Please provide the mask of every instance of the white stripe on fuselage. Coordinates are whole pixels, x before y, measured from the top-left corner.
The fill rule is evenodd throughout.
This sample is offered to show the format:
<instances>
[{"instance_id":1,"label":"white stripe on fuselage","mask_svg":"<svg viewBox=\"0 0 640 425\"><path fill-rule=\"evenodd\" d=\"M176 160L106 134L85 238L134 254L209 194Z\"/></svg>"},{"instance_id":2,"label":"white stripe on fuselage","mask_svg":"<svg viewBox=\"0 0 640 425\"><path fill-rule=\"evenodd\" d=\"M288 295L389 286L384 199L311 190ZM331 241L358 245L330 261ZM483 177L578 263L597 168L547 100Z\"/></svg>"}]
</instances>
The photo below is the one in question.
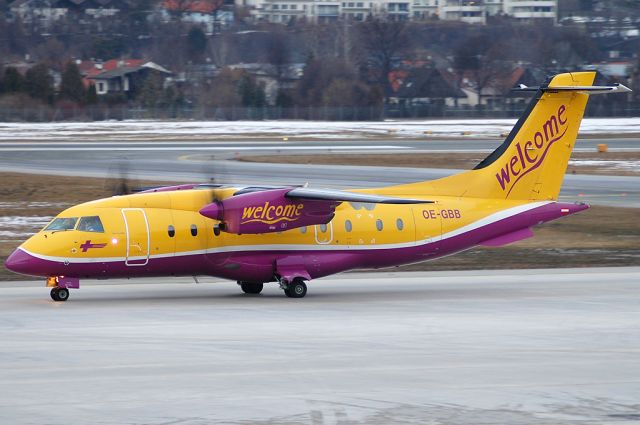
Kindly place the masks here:
<instances>
[{"instance_id":1,"label":"white stripe on fuselage","mask_svg":"<svg viewBox=\"0 0 640 425\"><path fill-rule=\"evenodd\" d=\"M436 237L409 242L388 244L340 246L309 244L269 244L224 246L199 250L150 255L148 259L156 259L208 254L235 252L278 251L321 251L344 250L358 251L369 250L396 249L420 246L447 239L476 230L499 221L554 202L550 201L541 201L518 206L502 210L469 224ZM111 262L124 262L127 258L121 257L78 258L74 259L62 257L49 256L31 252L21 247L19 249L32 256L44 260L59 262L66 262L77 264ZM146 256L128 257L128 261L142 260L147 258Z\"/></svg>"}]
</instances>

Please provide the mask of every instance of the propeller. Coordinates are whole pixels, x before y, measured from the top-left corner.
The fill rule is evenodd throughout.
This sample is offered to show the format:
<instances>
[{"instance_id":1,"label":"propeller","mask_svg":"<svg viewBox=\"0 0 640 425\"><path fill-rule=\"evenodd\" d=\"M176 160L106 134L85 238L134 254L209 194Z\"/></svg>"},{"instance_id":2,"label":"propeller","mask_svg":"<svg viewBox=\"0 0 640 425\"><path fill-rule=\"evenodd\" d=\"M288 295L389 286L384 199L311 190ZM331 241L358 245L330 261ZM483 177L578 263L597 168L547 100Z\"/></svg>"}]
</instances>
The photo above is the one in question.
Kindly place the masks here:
<instances>
[{"instance_id":1,"label":"propeller","mask_svg":"<svg viewBox=\"0 0 640 425\"><path fill-rule=\"evenodd\" d=\"M132 181L130 177L130 165L128 159L124 157L122 157L110 165L108 172L108 178L105 184L106 189L114 196L125 195L130 194L134 192L134 188L138 186L137 182Z\"/></svg>"}]
</instances>

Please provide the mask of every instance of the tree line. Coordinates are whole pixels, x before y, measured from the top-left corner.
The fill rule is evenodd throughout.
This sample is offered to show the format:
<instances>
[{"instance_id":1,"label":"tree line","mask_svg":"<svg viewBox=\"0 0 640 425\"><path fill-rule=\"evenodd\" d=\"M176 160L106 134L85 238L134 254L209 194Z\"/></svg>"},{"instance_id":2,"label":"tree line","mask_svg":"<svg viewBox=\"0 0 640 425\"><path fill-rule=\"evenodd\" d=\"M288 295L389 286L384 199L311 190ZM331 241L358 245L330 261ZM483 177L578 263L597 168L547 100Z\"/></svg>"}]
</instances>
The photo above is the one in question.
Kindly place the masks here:
<instances>
[{"instance_id":1,"label":"tree line","mask_svg":"<svg viewBox=\"0 0 640 425\"><path fill-rule=\"evenodd\" d=\"M61 102L70 102L78 105L109 104L125 104L147 107L262 107L270 103L280 107L363 107L381 105L392 92L389 72L404 66L429 66L447 70L461 82L465 76L473 75L480 92L519 64L535 66L551 72L577 69L583 65L607 59L612 45L624 48L623 55L640 57L640 46L612 37L593 37L594 29L584 25L556 25L544 21L525 23L503 16L490 17L484 26L448 21L392 22L381 19L370 19L364 22L339 21L322 25L298 20L284 26L238 19L233 25L209 35L201 26L185 22L177 14L167 21L145 17L144 9L119 16L115 19L101 18L79 21L72 17L54 22L45 31L36 24L10 20L0 13L0 56L7 62L23 60L26 56L37 64L23 74L10 66L0 71L0 95L6 99L20 97L50 105ZM160 64L173 71L172 82L166 85L159 77L149 78L133 99L120 95L96 97L95 90L83 84L73 60L82 59L143 58ZM241 63L259 63L269 65L279 88L274 94L260 76L232 65ZM58 93L53 88L52 74L46 69L56 69L61 76ZM293 77L290 73L290 64L304 64L304 74ZM630 78L638 80L640 66L637 62ZM625 17L619 16L621 26Z\"/></svg>"},{"instance_id":2,"label":"tree line","mask_svg":"<svg viewBox=\"0 0 640 425\"><path fill-rule=\"evenodd\" d=\"M0 78L0 96L11 96L15 98L17 104L27 97L34 101L38 101L44 104L50 105L60 101L68 101L80 105L95 104L98 100L94 86L85 87L79 70L76 64L68 61L62 73L58 91L56 92L54 84L54 77L51 69L46 63L38 63L26 70L24 75L16 68L11 66L4 68Z\"/></svg>"}]
</instances>

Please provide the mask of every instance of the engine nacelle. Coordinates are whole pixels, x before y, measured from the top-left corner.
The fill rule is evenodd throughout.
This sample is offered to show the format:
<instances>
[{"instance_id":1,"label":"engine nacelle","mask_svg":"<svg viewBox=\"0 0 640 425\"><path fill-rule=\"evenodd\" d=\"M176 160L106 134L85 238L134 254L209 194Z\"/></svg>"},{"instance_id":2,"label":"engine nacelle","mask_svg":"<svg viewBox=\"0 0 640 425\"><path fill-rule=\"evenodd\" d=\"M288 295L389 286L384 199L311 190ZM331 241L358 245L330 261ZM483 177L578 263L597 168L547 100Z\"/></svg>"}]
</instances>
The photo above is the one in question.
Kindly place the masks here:
<instances>
[{"instance_id":1,"label":"engine nacelle","mask_svg":"<svg viewBox=\"0 0 640 425\"><path fill-rule=\"evenodd\" d=\"M199 211L205 217L221 221L220 229L229 233L242 234L252 234L278 232L309 225L324 224L328 223L335 216L335 209L340 203L339 201L309 200L290 198L284 196L293 188L285 188L252 192L235 196L220 201L216 201L206 206Z\"/></svg>"}]
</instances>

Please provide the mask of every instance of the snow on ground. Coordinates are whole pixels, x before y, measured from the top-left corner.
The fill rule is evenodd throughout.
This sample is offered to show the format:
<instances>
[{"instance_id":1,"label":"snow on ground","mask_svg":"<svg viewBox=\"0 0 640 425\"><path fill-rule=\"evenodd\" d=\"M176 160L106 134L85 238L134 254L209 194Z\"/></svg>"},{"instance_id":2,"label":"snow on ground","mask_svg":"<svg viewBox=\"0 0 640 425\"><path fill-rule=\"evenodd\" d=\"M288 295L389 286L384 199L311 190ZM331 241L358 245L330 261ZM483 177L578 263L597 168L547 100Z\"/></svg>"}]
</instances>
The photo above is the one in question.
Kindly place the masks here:
<instances>
[{"instance_id":1,"label":"snow on ground","mask_svg":"<svg viewBox=\"0 0 640 425\"><path fill-rule=\"evenodd\" d=\"M578 160L570 160L569 163L570 166L589 166L602 167L610 169L627 171L631 171L640 172L640 161L626 160Z\"/></svg>"},{"instance_id":2,"label":"snow on ground","mask_svg":"<svg viewBox=\"0 0 640 425\"><path fill-rule=\"evenodd\" d=\"M49 216L0 216L0 242L9 242L18 239L24 239L31 236L41 229L52 220L53 217Z\"/></svg>"},{"instance_id":3,"label":"snow on ground","mask_svg":"<svg viewBox=\"0 0 640 425\"><path fill-rule=\"evenodd\" d=\"M516 119L453 119L449 120L394 120L374 122L279 121L114 121L79 123L0 123L0 141L31 140L53 141L76 140L135 140L143 138L148 139L201 139L259 137L276 137L291 136L336 139L370 137L374 136L391 137L443 137L464 135L468 137L500 137L501 134L509 132L515 123ZM634 118L589 118L583 120L580 134L609 134L640 133L640 117Z\"/></svg>"}]
</instances>

